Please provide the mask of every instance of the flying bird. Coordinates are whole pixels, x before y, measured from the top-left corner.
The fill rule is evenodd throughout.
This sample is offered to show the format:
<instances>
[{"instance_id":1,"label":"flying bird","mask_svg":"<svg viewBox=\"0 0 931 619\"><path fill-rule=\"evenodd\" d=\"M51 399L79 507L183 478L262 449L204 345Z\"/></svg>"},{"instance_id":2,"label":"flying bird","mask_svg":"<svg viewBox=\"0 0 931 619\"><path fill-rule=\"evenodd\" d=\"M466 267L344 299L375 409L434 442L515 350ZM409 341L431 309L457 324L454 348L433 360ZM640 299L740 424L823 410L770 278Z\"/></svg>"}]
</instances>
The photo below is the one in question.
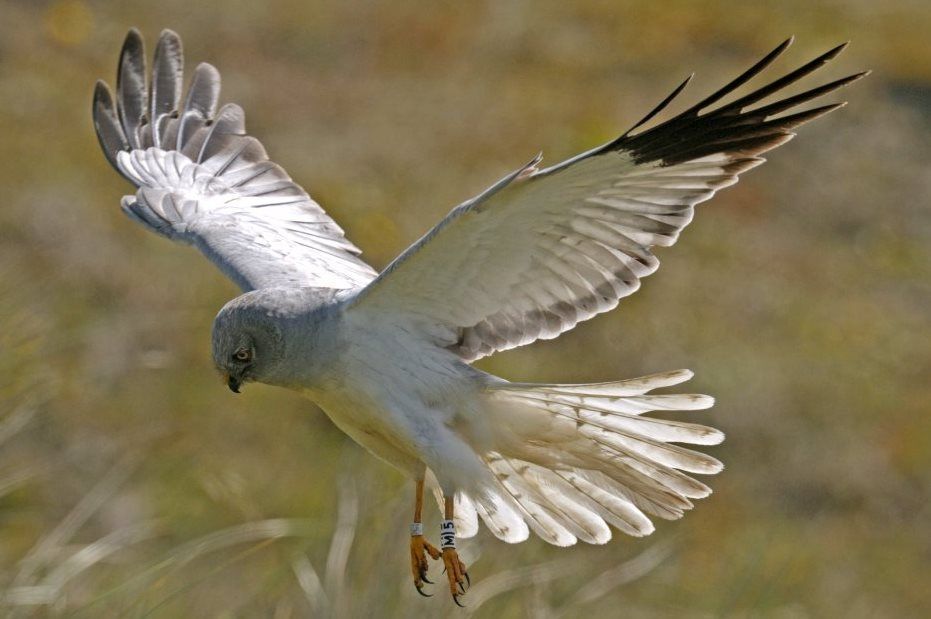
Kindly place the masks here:
<instances>
[{"instance_id":1,"label":"flying bird","mask_svg":"<svg viewBox=\"0 0 931 619\"><path fill-rule=\"evenodd\" d=\"M122 198L122 210L138 223L168 238L196 247L245 292L222 307L213 324L212 358L232 392L251 380L292 389L310 398L351 438L413 480L415 490L409 564L415 587L423 595L430 559L443 561L450 593L458 605L470 582L455 540L476 535L479 519L498 538L510 543L525 541L531 532L553 545L606 544L614 529L635 537L652 533L651 517L676 519L712 490L692 475L720 472L719 460L681 444L714 445L724 440L721 431L697 423L653 418L648 412L708 409L714 401L707 395L650 393L689 380L687 369L596 384L542 384L510 382L472 367L472 362L496 352L552 338L617 305L660 266L653 248L673 245L693 216L695 207L764 161L762 154L791 140L797 127L845 105L837 102L800 111L798 107L867 75L857 73L766 104L759 104L837 57L846 43L731 102L722 102L781 55L791 43L790 38L722 88L667 121L645 128L691 81L687 79L629 131L610 142L547 168L538 156L456 208L380 273L366 263L339 227L246 130L243 110L233 103L219 107L220 75L211 64L199 64L184 94L182 43L174 31L161 32L149 77L141 35L133 28L127 35L119 60L115 95L99 80L93 97L93 122L106 159L138 190ZM425 485L436 495L443 513L438 548L426 540L421 523Z\"/></svg>"}]
</instances>

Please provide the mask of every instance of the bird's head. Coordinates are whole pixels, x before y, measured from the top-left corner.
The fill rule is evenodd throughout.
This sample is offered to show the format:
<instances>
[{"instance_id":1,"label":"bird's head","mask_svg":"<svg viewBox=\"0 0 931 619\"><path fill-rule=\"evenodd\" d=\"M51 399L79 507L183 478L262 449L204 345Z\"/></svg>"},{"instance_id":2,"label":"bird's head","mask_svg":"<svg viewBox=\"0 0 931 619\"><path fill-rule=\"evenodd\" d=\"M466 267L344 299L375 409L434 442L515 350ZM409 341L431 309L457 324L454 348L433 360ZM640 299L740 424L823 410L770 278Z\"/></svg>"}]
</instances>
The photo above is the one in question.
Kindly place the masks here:
<instances>
[{"instance_id":1,"label":"bird's head","mask_svg":"<svg viewBox=\"0 0 931 619\"><path fill-rule=\"evenodd\" d=\"M214 362L230 389L237 394L243 383L252 381L274 383L277 370L284 356L284 343L277 315L267 307L254 294L248 293L229 302L218 314L213 324L212 347Z\"/></svg>"}]
</instances>

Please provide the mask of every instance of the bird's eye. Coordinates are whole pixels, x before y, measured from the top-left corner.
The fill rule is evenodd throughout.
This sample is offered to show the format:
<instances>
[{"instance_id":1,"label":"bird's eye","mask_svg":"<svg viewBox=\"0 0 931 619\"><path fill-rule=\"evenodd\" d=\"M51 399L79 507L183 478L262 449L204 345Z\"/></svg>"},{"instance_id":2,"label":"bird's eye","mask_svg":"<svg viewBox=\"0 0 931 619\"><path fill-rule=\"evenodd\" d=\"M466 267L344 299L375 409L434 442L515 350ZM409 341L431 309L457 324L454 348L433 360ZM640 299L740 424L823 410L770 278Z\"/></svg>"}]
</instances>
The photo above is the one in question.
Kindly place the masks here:
<instances>
[{"instance_id":1,"label":"bird's eye","mask_svg":"<svg viewBox=\"0 0 931 619\"><path fill-rule=\"evenodd\" d=\"M240 348L233 354L233 358L238 361L242 362L246 362L250 361L252 357L252 353L250 349L244 348Z\"/></svg>"}]
</instances>

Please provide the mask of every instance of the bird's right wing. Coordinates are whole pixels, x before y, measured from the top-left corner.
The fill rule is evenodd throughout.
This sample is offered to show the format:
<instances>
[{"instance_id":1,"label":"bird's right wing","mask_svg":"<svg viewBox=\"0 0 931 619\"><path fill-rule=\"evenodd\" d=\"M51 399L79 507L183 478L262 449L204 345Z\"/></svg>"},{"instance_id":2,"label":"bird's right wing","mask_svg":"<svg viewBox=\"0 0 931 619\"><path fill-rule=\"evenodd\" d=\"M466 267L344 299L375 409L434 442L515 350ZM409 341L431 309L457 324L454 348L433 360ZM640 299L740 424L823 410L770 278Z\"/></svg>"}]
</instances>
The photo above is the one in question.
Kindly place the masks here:
<instances>
[{"instance_id":1,"label":"bird's right wing","mask_svg":"<svg viewBox=\"0 0 931 619\"><path fill-rule=\"evenodd\" d=\"M186 97L181 102L183 57L180 38L168 29L161 34L156 50L151 80L147 88L143 41L135 28L128 33L120 56L115 103L108 86L99 80L94 93L93 118L100 144L109 162L139 189L135 195L123 197L122 208L133 219L168 238L194 245L244 290L283 285L353 289L374 280L376 272L359 257L360 251L344 237L343 231L280 166L269 160L261 142L246 134L243 109L232 103L218 109L220 75L212 65L201 63L196 69Z\"/></svg>"}]
</instances>

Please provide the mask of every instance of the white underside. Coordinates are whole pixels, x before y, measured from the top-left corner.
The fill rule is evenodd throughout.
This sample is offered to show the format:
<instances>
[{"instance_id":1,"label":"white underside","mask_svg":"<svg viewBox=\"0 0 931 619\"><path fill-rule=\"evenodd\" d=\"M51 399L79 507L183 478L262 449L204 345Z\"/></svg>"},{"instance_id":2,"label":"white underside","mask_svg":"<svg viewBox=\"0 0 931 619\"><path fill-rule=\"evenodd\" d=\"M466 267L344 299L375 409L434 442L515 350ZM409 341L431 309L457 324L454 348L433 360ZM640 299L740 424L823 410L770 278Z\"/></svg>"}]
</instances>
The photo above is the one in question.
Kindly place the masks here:
<instances>
[{"instance_id":1,"label":"white underside","mask_svg":"<svg viewBox=\"0 0 931 619\"><path fill-rule=\"evenodd\" d=\"M700 395L645 395L647 391L687 381L692 373L681 371L598 385L516 385L473 370L448 351L430 345L414 347L408 338L352 328L349 336L305 394L319 404L338 427L372 453L414 479L423 477L441 493L456 494L457 529L461 537L475 535L479 516L496 536L508 542L524 541L531 530L550 543L563 546L577 542L604 543L612 536L608 524L630 535L647 535L654 529L647 515L670 519L680 517L691 505L690 499L706 496L711 490L680 471L709 474L722 470L718 460L671 443L717 444L724 436L718 431L704 426L641 416L650 410L691 410L708 408L714 400Z\"/></svg>"}]
</instances>

